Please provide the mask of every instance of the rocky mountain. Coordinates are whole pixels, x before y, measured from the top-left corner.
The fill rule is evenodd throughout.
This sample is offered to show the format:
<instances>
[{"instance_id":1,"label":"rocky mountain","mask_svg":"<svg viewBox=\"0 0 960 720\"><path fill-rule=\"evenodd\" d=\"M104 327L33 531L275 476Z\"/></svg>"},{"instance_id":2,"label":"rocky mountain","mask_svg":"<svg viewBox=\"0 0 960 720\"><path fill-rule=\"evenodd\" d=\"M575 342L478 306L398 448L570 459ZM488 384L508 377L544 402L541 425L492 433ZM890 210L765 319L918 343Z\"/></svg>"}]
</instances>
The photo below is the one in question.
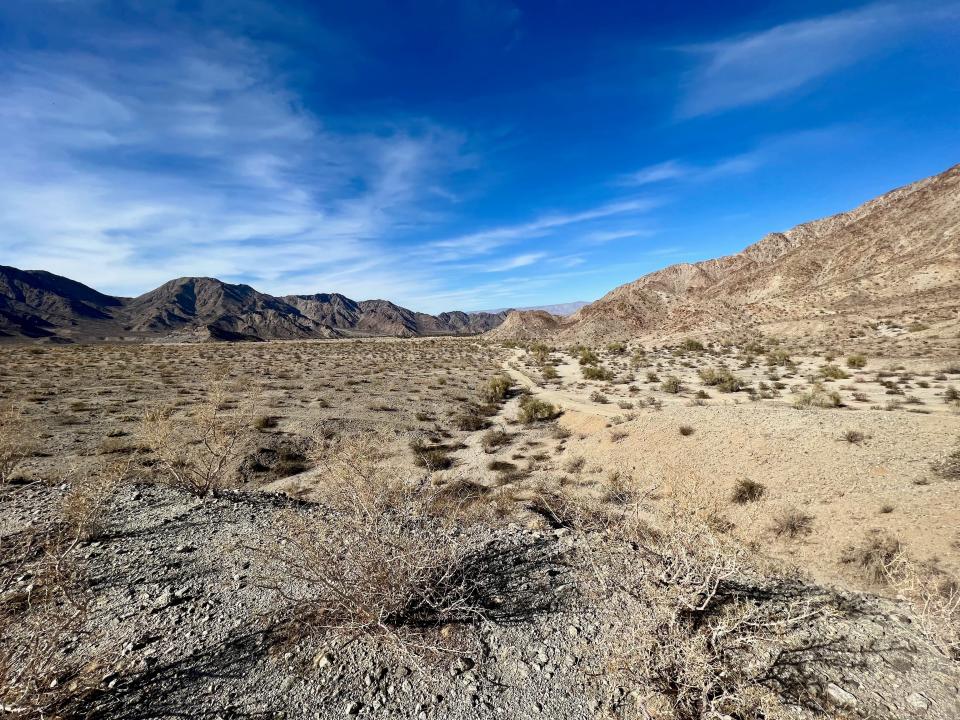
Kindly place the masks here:
<instances>
[{"instance_id":1,"label":"rocky mountain","mask_svg":"<svg viewBox=\"0 0 960 720\"><path fill-rule=\"evenodd\" d=\"M573 301L571 302L548 305L517 308L505 308L487 311L489 313L507 313L514 310L521 311L543 311L555 316L569 316L581 308L589 304L587 301Z\"/></svg>"},{"instance_id":2,"label":"rocky mountain","mask_svg":"<svg viewBox=\"0 0 960 720\"><path fill-rule=\"evenodd\" d=\"M960 313L960 164L940 174L884 194L856 209L769 235L739 253L713 260L673 265L615 289L597 301L558 321L550 335L567 342L585 342L698 332L763 331L786 335L810 332L838 335L865 324L883 321L899 327L957 323ZM518 312L491 334L500 338L528 338L544 325L542 316Z\"/></svg>"},{"instance_id":3,"label":"rocky mountain","mask_svg":"<svg viewBox=\"0 0 960 720\"><path fill-rule=\"evenodd\" d=\"M0 266L0 337L39 338L57 337L56 328L109 325L112 320L112 313L123 305L123 300L105 295L77 282L43 271L24 271L9 267Z\"/></svg>"},{"instance_id":4,"label":"rocky mountain","mask_svg":"<svg viewBox=\"0 0 960 720\"><path fill-rule=\"evenodd\" d=\"M189 277L176 279L133 299L107 296L77 282L42 271L25 271L0 265L0 339L45 339L54 342L155 339L160 338L183 341L210 340L259 340L338 337L343 336L389 336L408 337L424 335L475 334L492 329L506 318L506 313L442 313L437 316L415 312L381 299L357 302L337 293L275 297L243 284L229 284L213 278Z\"/></svg>"}]
</instances>

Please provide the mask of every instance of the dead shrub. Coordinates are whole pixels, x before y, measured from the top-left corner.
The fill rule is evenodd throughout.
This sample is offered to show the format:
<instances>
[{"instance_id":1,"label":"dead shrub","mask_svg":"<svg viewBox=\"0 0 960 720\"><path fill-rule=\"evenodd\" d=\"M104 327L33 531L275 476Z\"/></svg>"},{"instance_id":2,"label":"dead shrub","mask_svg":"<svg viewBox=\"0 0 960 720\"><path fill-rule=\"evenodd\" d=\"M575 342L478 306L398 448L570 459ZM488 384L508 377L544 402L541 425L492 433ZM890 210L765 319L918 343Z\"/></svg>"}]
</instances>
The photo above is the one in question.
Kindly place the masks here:
<instances>
[{"instance_id":1,"label":"dead shrub","mask_svg":"<svg viewBox=\"0 0 960 720\"><path fill-rule=\"evenodd\" d=\"M960 448L957 448L931 464L932 471L940 477L949 480L960 480Z\"/></svg>"},{"instance_id":2,"label":"dead shrub","mask_svg":"<svg viewBox=\"0 0 960 720\"><path fill-rule=\"evenodd\" d=\"M249 412L242 409L234 411L224 410L226 395L222 386L215 385L208 397L196 407L192 414L177 422L169 409L159 408L147 413L141 427L141 435L153 452L160 470L170 485L201 497L225 488L232 463L239 458L241 443L250 424Z\"/></svg>"},{"instance_id":3,"label":"dead shrub","mask_svg":"<svg viewBox=\"0 0 960 720\"><path fill-rule=\"evenodd\" d=\"M88 634L86 622L90 600L89 586L77 553L79 539L70 528L57 522L47 526L4 537L0 541L0 708L11 717L39 720L51 718L95 717L95 700L105 689L113 670L107 657L82 649L66 652L79 637Z\"/></svg>"},{"instance_id":4,"label":"dead shrub","mask_svg":"<svg viewBox=\"0 0 960 720\"><path fill-rule=\"evenodd\" d=\"M811 534L814 518L813 516L796 508L785 508L775 515L770 528L777 537L785 535L792 539Z\"/></svg>"},{"instance_id":5,"label":"dead shrub","mask_svg":"<svg viewBox=\"0 0 960 720\"><path fill-rule=\"evenodd\" d=\"M485 452L490 453L501 447L508 445L512 442L513 436L500 429L493 429L486 432L480 441Z\"/></svg>"},{"instance_id":6,"label":"dead shrub","mask_svg":"<svg viewBox=\"0 0 960 720\"><path fill-rule=\"evenodd\" d=\"M874 530L867 533L866 537L858 544L847 547L841 554L842 562L856 567L866 575L869 581L877 585L888 585L902 578L905 570L905 554L903 546L897 537L888 532Z\"/></svg>"},{"instance_id":7,"label":"dead shrub","mask_svg":"<svg viewBox=\"0 0 960 720\"><path fill-rule=\"evenodd\" d=\"M7 402L0 404L0 486L13 479L16 470L22 460L32 455L34 451L34 440L30 433L27 421L21 407Z\"/></svg>"},{"instance_id":8,"label":"dead shrub","mask_svg":"<svg viewBox=\"0 0 960 720\"><path fill-rule=\"evenodd\" d=\"M763 497L766 491L765 486L760 482L747 478L741 478L736 483L731 493L731 502L738 504L744 504L757 501Z\"/></svg>"},{"instance_id":9,"label":"dead shrub","mask_svg":"<svg viewBox=\"0 0 960 720\"><path fill-rule=\"evenodd\" d=\"M640 543L644 558L640 569L632 561L616 581L632 598L631 610L624 621L624 649L611 665L632 683L650 690L642 700L642 716L651 717L649 710L657 707L663 712L654 716L688 720L725 717L783 719L790 716L774 689L767 684L782 654L802 645L801 632L814 616L827 612L821 604L790 592L790 579L764 573L753 565L744 548L730 538L714 533L698 514L675 506L659 533Z\"/></svg>"}]
</instances>

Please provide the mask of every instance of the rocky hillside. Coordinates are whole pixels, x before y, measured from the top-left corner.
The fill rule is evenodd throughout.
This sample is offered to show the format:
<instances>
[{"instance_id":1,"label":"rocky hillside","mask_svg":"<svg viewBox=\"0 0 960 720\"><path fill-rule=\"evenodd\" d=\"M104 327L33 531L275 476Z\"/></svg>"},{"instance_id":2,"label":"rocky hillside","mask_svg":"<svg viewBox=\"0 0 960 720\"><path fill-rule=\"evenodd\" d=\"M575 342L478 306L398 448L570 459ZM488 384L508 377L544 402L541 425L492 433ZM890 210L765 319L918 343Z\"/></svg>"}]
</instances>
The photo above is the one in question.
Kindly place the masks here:
<instances>
[{"instance_id":1,"label":"rocky hillside","mask_svg":"<svg viewBox=\"0 0 960 720\"><path fill-rule=\"evenodd\" d=\"M960 165L943 173L888 193L851 211L798 226L786 232L770 234L738 254L697 263L674 265L619 287L560 322L553 334L566 341L592 341L695 332L768 331L786 335L824 329L839 333L884 320L896 327L937 325L941 331L956 325L960 303ZM498 337L524 337L542 323L539 317L522 314L495 332Z\"/></svg>"},{"instance_id":2,"label":"rocky hillside","mask_svg":"<svg viewBox=\"0 0 960 720\"><path fill-rule=\"evenodd\" d=\"M12 340L37 339L59 342L162 338L177 340L258 340L336 337L341 336L411 336L482 333L499 325L508 314L449 312L435 316L415 312L383 300L355 301L338 294L295 295L279 298L259 292L248 285L226 283L213 278L178 278L133 299L107 296L77 282L42 271L25 271L0 265L0 338Z\"/></svg>"}]
</instances>

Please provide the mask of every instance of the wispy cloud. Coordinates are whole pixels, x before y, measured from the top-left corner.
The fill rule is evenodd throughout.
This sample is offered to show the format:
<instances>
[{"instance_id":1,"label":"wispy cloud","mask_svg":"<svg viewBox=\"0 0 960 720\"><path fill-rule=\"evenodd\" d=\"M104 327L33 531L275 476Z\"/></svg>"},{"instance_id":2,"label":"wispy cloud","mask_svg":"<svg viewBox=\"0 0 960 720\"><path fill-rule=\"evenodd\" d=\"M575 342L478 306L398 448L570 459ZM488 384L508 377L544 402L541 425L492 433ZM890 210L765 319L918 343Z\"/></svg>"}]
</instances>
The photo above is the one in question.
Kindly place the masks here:
<instances>
[{"instance_id":1,"label":"wispy cloud","mask_svg":"<svg viewBox=\"0 0 960 720\"><path fill-rule=\"evenodd\" d=\"M215 275L225 279L257 281L273 292L312 276L321 280L333 270L369 270L369 259L391 254L381 241L388 228L410 228L429 221L446 200L428 189L442 187L443 177L470 164L461 135L422 120L379 128L374 132L334 132L302 107L297 97L269 67L266 59L245 40L217 34L174 34L161 39L132 33L101 39L97 54L77 46L63 52L26 49L6 53L0 76L6 93L0 108L0 220L4 261L23 267L36 267L78 278L109 292L135 294L177 275ZM136 55L137 62L114 62L108 50ZM407 289L414 288L417 278L407 276Z\"/></svg>"},{"instance_id":2,"label":"wispy cloud","mask_svg":"<svg viewBox=\"0 0 960 720\"><path fill-rule=\"evenodd\" d=\"M681 116L691 117L758 103L798 89L880 51L909 36L912 31L921 26L960 20L960 6L956 2L932 4L921 1L908 3L877 3L852 11L786 23L758 32L718 42L684 48L702 57L700 66L693 72L679 110Z\"/></svg>"},{"instance_id":3,"label":"wispy cloud","mask_svg":"<svg viewBox=\"0 0 960 720\"><path fill-rule=\"evenodd\" d=\"M723 159L712 164L693 164L675 159L648 166L618 179L618 184L633 187L673 181L706 181L750 172L760 166L762 159L762 153L755 151Z\"/></svg>"},{"instance_id":4,"label":"wispy cloud","mask_svg":"<svg viewBox=\"0 0 960 720\"><path fill-rule=\"evenodd\" d=\"M544 215L531 221L504 226L437 241L429 244L428 252L440 253L442 257L452 260L484 254L502 246L522 240L541 237L564 227L615 216L645 213L661 204L660 200L652 198L635 198L607 203L577 212Z\"/></svg>"},{"instance_id":5,"label":"wispy cloud","mask_svg":"<svg viewBox=\"0 0 960 720\"><path fill-rule=\"evenodd\" d=\"M515 256L488 266L482 269L486 272L502 272L524 267L531 265L545 258L548 254L541 252L535 253L527 253Z\"/></svg>"}]
</instances>

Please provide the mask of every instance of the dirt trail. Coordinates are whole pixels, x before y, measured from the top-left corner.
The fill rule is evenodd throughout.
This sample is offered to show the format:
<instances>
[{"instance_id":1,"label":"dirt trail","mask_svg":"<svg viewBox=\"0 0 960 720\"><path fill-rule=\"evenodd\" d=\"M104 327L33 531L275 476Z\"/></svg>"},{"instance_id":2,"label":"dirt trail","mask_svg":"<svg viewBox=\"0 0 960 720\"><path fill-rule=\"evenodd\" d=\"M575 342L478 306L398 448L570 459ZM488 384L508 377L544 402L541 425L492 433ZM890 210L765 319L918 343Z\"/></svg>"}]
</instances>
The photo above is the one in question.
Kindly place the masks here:
<instances>
[{"instance_id":1,"label":"dirt trail","mask_svg":"<svg viewBox=\"0 0 960 720\"><path fill-rule=\"evenodd\" d=\"M584 400L571 393L547 387L541 387L527 374L513 366L512 362L519 360L522 354L518 352L504 366L507 373L524 388L535 394L541 399L552 404L565 411L570 411L607 418L622 416L624 411L614 405L606 405Z\"/></svg>"}]
</instances>

